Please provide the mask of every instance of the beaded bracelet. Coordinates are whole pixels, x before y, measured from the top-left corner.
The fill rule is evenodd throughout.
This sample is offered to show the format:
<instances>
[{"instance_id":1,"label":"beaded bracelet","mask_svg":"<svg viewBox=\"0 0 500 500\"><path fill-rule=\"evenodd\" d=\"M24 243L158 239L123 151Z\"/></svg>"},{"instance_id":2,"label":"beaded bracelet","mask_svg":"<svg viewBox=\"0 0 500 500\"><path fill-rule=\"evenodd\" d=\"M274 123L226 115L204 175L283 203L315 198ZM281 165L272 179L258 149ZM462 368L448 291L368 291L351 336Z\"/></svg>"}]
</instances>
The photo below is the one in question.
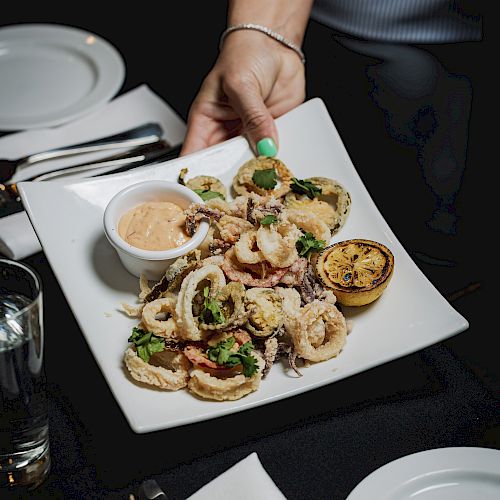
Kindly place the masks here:
<instances>
[{"instance_id":1,"label":"beaded bracelet","mask_svg":"<svg viewBox=\"0 0 500 500\"><path fill-rule=\"evenodd\" d=\"M303 51L295 44L281 35L266 27L261 25L250 23L239 24L230 26L223 32L220 38L219 48L221 49L224 41L228 34L234 31L245 29L247 29L259 31L267 35L297 53L297 54L305 65L305 57Z\"/></svg>"}]
</instances>

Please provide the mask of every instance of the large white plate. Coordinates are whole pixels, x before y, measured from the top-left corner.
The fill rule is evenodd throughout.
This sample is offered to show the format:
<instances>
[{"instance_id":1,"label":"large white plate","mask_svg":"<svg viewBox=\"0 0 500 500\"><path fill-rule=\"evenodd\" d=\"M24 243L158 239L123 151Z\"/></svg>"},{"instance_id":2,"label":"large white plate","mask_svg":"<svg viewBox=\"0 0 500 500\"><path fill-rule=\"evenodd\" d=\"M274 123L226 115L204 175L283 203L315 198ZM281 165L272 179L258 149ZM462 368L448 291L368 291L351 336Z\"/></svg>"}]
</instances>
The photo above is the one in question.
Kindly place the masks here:
<instances>
[{"instance_id":1,"label":"large white plate","mask_svg":"<svg viewBox=\"0 0 500 500\"><path fill-rule=\"evenodd\" d=\"M19 187L26 209L56 276L95 357L132 428L141 433L207 419L268 403L322 386L425 347L462 331L468 327L468 323L435 289L410 258L380 214L353 166L322 101L315 98L278 119L277 124L280 135L280 157L298 177L327 176L336 179L348 189L352 197L352 209L346 224L334 239L367 238L386 244L395 254L395 269L391 283L380 299L368 306L344 310L353 322L353 329L344 350L338 358L306 368L301 379L281 365L274 366L258 391L234 402L211 402L199 400L183 390L173 393L163 392L133 383L123 368L122 357L130 330L137 324L119 311L121 302L133 303L138 292L138 280L127 273L105 238L102 227L103 210L110 199L118 190L135 182L147 179L176 179L181 168L188 167L190 175L208 174L221 178L228 186L238 167L253 156L245 139L238 137L195 154L126 173L63 185L56 182L20 183Z\"/></svg>"},{"instance_id":2,"label":"large white plate","mask_svg":"<svg viewBox=\"0 0 500 500\"><path fill-rule=\"evenodd\" d=\"M119 91L124 79L125 72L123 59L116 49L103 39L92 33L75 28L57 25L28 24L11 26L0 29L0 130L14 130L56 126L84 115L110 99Z\"/></svg>"},{"instance_id":3,"label":"large white plate","mask_svg":"<svg viewBox=\"0 0 500 500\"><path fill-rule=\"evenodd\" d=\"M411 500L498 500L500 496L500 450L474 447L453 447L428 450L403 457L385 465L373 472L360 482L349 495L346 500Z\"/></svg>"}]
</instances>

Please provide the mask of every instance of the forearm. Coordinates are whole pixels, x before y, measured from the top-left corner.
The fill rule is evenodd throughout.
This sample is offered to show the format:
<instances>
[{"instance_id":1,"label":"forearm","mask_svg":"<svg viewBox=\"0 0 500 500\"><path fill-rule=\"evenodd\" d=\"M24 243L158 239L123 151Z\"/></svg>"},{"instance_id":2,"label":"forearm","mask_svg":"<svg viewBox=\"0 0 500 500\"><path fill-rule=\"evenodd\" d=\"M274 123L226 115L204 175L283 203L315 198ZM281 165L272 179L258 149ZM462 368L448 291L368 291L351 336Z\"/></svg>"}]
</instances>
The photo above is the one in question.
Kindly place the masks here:
<instances>
[{"instance_id":1,"label":"forearm","mask_svg":"<svg viewBox=\"0 0 500 500\"><path fill-rule=\"evenodd\" d=\"M278 33L300 46L303 40L309 17L312 6L313 0L229 0L228 11L228 18L227 22L228 26L244 23L251 23L263 25Z\"/></svg>"}]
</instances>

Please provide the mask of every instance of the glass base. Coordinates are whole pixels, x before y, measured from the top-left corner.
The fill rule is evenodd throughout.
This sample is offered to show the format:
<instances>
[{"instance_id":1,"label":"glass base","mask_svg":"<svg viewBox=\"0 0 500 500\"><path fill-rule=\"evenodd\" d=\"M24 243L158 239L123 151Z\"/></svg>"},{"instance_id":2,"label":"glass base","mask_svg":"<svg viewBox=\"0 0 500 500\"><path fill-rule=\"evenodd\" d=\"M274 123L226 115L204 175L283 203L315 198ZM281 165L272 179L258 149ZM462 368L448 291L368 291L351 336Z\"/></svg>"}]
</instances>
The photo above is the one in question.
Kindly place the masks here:
<instances>
[{"instance_id":1,"label":"glass base","mask_svg":"<svg viewBox=\"0 0 500 500\"><path fill-rule=\"evenodd\" d=\"M14 490L33 490L45 480L49 472L51 463L50 456L49 442L47 440L44 444L28 452L21 452L15 453L10 456L0 455L0 499L2 496L1 489L6 488Z\"/></svg>"}]
</instances>

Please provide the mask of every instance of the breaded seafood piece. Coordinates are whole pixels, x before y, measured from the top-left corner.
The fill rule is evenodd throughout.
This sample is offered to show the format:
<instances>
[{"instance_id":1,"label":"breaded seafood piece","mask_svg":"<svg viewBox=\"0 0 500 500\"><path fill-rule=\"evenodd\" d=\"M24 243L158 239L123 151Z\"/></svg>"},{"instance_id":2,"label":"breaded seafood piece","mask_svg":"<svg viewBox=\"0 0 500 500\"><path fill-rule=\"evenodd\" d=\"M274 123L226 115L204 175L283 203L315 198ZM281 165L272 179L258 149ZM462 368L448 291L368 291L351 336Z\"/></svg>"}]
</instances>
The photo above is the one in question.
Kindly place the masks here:
<instances>
[{"instance_id":1,"label":"breaded seafood piece","mask_svg":"<svg viewBox=\"0 0 500 500\"><path fill-rule=\"evenodd\" d=\"M293 341L295 352L302 358L310 361L317 362L328 360L338 355L346 343L347 333L347 328L345 318L335 305L328 302L318 300L314 300L313 302L306 304L292 320L289 325L289 332ZM321 321L323 325L317 323Z\"/></svg>"},{"instance_id":2,"label":"breaded seafood piece","mask_svg":"<svg viewBox=\"0 0 500 500\"><path fill-rule=\"evenodd\" d=\"M166 338L173 339L177 338L177 325L174 316L175 314L176 298L173 294L169 294L169 296L157 299L146 304L142 311L141 325L143 329L156 335ZM161 313L165 314L168 317L165 319L157 319L157 316Z\"/></svg>"},{"instance_id":3,"label":"breaded seafood piece","mask_svg":"<svg viewBox=\"0 0 500 500\"><path fill-rule=\"evenodd\" d=\"M323 240L327 245L330 240L331 234L329 226L322 220L313 213L301 210L288 208L282 214L282 218L295 225L303 231L312 233L316 240Z\"/></svg>"},{"instance_id":4,"label":"breaded seafood piece","mask_svg":"<svg viewBox=\"0 0 500 500\"><path fill-rule=\"evenodd\" d=\"M201 291L197 287L208 280L210 288L210 296L215 296L226 284L225 276L221 269L216 265L210 264L193 271L183 280L176 305L175 315L178 329L178 337L187 340L203 340L204 335L199 328L198 319L193 313L193 301L196 295Z\"/></svg>"},{"instance_id":5,"label":"breaded seafood piece","mask_svg":"<svg viewBox=\"0 0 500 500\"><path fill-rule=\"evenodd\" d=\"M189 391L202 398L219 401L224 401L237 400L258 389L262 378L262 374L265 364L264 360L259 352L253 350L251 354L257 359L258 370L249 378L242 374L238 374L232 377L224 378L219 378L200 368L193 369L187 386Z\"/></svg>"},{"instance_id":6,"label":"breaded seafood piece","mask_svg":"<svg viewBox=\"0 0 500 500\"><path fill-rule=\"evenodd\" d=\"M124 362L132 377L137 381L164 389L175 391L187 386L189 378L189 370L191 365L187 358L180 352L169 351L163 352L162 361L165 366L155 366L146 362L140 358L132 347L128 347L124 354Z\"/></svg>"}]
</instances>

